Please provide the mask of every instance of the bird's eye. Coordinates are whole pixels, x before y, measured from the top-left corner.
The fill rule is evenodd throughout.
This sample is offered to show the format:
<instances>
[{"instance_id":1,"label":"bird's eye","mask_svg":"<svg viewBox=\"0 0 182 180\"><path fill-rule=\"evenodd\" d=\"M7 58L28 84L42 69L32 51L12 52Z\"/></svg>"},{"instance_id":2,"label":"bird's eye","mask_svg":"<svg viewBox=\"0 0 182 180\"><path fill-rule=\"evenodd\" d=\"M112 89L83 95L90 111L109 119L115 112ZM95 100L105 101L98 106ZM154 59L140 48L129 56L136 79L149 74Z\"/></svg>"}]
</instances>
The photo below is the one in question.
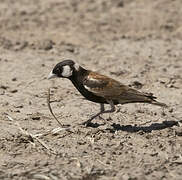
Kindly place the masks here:
<instances>
[{"instance_id":1,"label":"bird's eye","mask_svg":"<svg viewBox=\"0 0 182 180\"><path fill-rule=\"evenodd\" d=\"M57 74L57 75L61 73L60 68L55 68L53 71L53 73Z\"/></svg>"},{"instance_id":2,"label":"bird's eye","mask_svg":"<svg viewBox=\"0 0 182 180\"><path fill-rule=\"evenodd\" d=\"M60 74L60 69L58 67L56 70L57 75L59 72Z\"/></svg>"}]
</instances>

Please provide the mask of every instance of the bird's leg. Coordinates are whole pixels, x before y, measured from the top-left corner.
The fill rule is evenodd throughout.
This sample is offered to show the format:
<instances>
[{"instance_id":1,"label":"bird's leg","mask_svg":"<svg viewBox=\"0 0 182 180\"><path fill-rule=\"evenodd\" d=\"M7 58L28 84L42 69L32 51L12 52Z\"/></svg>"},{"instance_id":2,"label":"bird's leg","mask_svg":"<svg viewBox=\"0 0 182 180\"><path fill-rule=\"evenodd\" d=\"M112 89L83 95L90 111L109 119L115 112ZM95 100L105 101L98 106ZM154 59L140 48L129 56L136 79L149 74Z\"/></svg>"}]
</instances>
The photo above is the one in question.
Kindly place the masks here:
<instances>
[{"instance_id":1,"label":"bird's leg","mask_svg":"<svg viewBox=\"0 0 182 180\"><path fill-rule=\"evenodd\" d=\"M86 121L83 123L81 124L85 125L89 124L91 121L100 115L105 112L104 104L101 103L100 106L100 111L95 115L94 115Z\"/></svg>"},{"instance_id":2,"label":"bird's leg","mask_svg":"<svg viewBox=\"0 0 182 180\"><path fill-rule=\"evenodd\" d=\"M110 104L111 108L112 109L102 112L105 113L111 113L115 111L115 109L116 109L114 104L112 100L110 100L106 101Z\"/></svg>"},{"instance_id":3,"label":"bird's leg","mask_svg":"<svg viewBox=\"0 0 182 180\"><path fill-rule=\"evenodd\" d=\"M104 113L111 113L115 111L116 109L114 104L112 100L110 100L106 101L110 104L111 109L104 111ZM105 121L106 123L108 122L106 121Z\"/></svg>"},{"instance_id":4,"label":"bird's leg","mask_svg":"<svg viewBox=\"0 0 182 180\"><path fill-rule=\"evenodd\" d=\"M97 114L93 116L89 119L83 123L83 125L87 125L88 124L94 119L102 114L107 113L111 113L115 111L115 107L113 101L111 100L106 101L110 104L111 108L110 110L105 110L104 105L105 104L100 104L100 112L97 113Z\"/></svg>"}]
</instances>

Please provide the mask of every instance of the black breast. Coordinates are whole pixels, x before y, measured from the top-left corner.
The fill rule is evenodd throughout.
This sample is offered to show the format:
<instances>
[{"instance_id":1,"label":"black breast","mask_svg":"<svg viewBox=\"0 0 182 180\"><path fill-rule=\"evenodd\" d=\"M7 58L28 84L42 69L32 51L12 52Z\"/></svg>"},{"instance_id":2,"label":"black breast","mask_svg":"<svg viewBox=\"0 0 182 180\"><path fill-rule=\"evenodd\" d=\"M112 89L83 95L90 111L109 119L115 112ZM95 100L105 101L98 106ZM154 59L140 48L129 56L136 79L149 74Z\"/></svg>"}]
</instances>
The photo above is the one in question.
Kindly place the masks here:
<instances>
[{"instance_id":1,"label":"black breast","mask_svg":"<svg viewBox=\"0 0 182 180\"><path fill-rule=\"evenodd\" d=\"M83 86L83 82L85 78L86 76L87 78L88 72L88 71L84 69L82 69L78 72L75 72L71 78L70 76L70 79L73 84L77 89L87 100L98 103L107 103L107 101L102 97L94 95L93 93L89 91Z\"/></svg>"}]
</instances>

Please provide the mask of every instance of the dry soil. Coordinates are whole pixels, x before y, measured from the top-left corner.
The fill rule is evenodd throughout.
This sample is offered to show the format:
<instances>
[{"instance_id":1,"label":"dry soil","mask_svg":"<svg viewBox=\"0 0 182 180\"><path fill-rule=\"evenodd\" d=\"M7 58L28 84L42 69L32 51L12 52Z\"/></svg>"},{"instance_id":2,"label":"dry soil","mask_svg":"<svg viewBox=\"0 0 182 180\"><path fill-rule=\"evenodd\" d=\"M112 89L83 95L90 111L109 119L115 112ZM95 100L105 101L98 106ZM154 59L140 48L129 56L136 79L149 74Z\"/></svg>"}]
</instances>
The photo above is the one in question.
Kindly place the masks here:
<instances>
[{"instance_id":1,"label":"dry soil","mask_svg":"<svg viewBox=\"0 0 182 180\"><path fill-rule=\"evenodd\" d=\"M182 23L182 0L176 0L54 0L0 0L0 120L1 124L0 133L0 179L11 180L24 180L28 179L39 180L159 180L173 179L182 180ZM78 125L99 111L99 105L85 100L81 96L67 79L56 79L49 82L46 78L56 63L67 58L73 59L83 66L114 78L141 91L152 92L157 96L159 101L164 102L170 106L166 109L146 104L139 104L117 105L117 112L110 114L105 114L94 120L92 125L88 127ZM55 131L59 126L50 114L46 102L47 90L51 86L52 108L59 120L65 125L72 126L71 131Z\"/></svg>"}]
</instances>

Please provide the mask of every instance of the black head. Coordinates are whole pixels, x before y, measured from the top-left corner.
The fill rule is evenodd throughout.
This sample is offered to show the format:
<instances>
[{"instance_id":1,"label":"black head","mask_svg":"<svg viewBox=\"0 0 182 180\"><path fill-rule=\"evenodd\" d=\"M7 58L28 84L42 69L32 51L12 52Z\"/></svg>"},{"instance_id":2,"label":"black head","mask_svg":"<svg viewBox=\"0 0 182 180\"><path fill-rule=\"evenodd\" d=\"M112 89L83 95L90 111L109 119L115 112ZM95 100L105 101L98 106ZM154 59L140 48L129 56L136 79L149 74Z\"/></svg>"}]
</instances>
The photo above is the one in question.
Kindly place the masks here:
<instances>
[{"instance_id":1,"label":"black head","mask_svg":"<svg viewBox=\"0 0 182 180\"><path fill-rule=\"evenodd\" d=\"M66 78L70 78L73 74L74 72L79 70L80 66L78 64L71 60L65 60L61 62L56 65L50 73L48 77L48 79L55 78L55 77Z\"/></svg>"}]
</instances>

